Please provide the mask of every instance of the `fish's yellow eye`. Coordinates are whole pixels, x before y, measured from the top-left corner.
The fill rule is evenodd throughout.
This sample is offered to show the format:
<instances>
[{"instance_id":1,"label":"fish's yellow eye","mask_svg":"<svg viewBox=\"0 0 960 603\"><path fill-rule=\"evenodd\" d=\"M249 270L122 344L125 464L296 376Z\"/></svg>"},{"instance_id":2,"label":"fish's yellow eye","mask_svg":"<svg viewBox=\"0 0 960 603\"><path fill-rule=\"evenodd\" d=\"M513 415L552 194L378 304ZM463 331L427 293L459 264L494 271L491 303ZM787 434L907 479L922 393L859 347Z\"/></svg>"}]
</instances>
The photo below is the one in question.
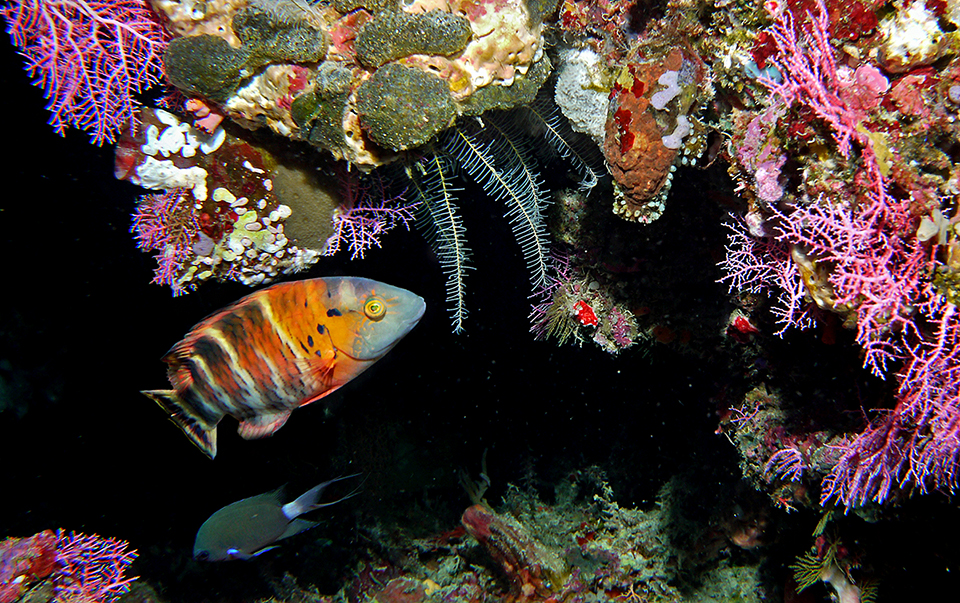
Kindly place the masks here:
<instances>
[{"instance_id":1,"label":"fish's yellow eye","mask_svg":"<svg viewBox=\"0 0 960 603\"><path fill-rule=\"evenodd\" d=\"M378 321L384 317L386 313L386 306L380 299L368 299L364 305L364 313L370 320Z\"/></svg>"}]
</instances>

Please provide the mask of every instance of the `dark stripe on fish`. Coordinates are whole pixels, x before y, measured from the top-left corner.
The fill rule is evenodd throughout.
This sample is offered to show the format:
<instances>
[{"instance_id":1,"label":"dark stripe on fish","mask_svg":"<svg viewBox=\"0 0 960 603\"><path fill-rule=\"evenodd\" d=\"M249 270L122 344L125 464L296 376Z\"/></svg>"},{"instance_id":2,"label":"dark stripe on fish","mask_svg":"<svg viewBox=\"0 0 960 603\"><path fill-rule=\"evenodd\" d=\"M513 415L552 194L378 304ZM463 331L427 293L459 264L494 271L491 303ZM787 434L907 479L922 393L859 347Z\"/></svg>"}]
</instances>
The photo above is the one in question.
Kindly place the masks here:
<instances>
[{"instance_id":1,"label":"dark stripe on fish","mask_svg":"<svg viewBox=\"0 0 960 603\"><path fill-rule=\"evenodd\" d=\"M274 364L289 357L276 331L276 326L267 317L262 306L258 303L253 302L236 308L234 313L225 317L216 327L220 330L224 342L232 348L239 364L234 370L245 372L253 383L272 387L275 368ZM249 396L261 393L257 387L258 391L247 391Z\"/></svg>"},{"instance_id":2,"label":"dark stripe on fish","mask_svg":"<svg viewBox=\"0 0 960 603\"><path fill-rule=\"evenodd\" d=\"M190 357L181 360L183 367L190 373L193 383L192 387L182 392L181 396L190 403L191 407L201 416L211 419L215 422L232 409L221 403L220 389L212 387L203 372Z\"/></svg>"},{"instance_id":3,"label":"dark stripe on fish","mask_svg":"<svg viewBox=\"0 0 960 603\"><path fill-rule=\"evenodd\" d=\"M215 407L213 407L200 397L196 388L189 388L184 390L179 394L182 403L188 412L200 420L210 426L215 426L226 413Z\"/></svg>"}]
</instances>

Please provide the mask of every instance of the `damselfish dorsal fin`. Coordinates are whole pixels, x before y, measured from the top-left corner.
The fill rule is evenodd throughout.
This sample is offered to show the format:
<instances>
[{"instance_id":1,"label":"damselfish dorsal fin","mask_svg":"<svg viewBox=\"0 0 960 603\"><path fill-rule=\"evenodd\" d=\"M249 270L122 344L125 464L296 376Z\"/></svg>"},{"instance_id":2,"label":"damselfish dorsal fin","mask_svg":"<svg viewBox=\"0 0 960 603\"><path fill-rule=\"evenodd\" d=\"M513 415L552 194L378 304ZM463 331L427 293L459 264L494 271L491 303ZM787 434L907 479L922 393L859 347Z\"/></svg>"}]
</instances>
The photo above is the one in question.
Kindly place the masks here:
<instances>
[{"instance_id":1,"label":"damselfish dorsal fin","mask_svg":"<svg viewBox=\"0 0 960 603\"><path fill-rule=\"evenodd\" d=\"M215 424L212 428L207 428L195 417L189 411L175 390L143 390L142 393L157 403L174 423L186 434L193 443L211 459L215 458L217 451L217 429Z\"/></svg>"}]
</instances>

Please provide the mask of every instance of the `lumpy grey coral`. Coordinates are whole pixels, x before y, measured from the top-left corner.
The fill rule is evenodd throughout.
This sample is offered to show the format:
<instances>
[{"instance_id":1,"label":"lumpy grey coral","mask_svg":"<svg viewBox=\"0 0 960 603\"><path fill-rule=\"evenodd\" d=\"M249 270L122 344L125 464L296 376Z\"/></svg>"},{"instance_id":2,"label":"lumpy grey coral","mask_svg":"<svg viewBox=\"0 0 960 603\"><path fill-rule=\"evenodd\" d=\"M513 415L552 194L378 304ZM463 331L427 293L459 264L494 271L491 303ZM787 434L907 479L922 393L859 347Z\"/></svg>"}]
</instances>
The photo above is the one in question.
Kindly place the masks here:
<instances>
[{"instance_id":1,"label":"lumpy grey coral","mask_svg":"<svg viewBox=\"0 0 960 603\"><path fill-rule=\"evenodd\" d=\"M240 48L234 48L223 38L206 34L175 39L169 45L164 56L167 77L172 84L191 96L201 96L221 103L232 95L242 83L264 65L276 62L307 63L321 61L326 54L328 43L324 32L300 23L281 22L276 17L255 9L245 9L234 15L232 26L241 42Z\"/></svg>"},{"instance_id":2,"label":"lumpy grey coral","mask_svg":"<svg viewBox=\"0 0 960 603\"><path fill-rule=\"evenodd\" d=\"M312 91L301 95L294 100L291 107L291 116L300 128L300 137L316 146L332 150L341 148L344 143L343 118L349 99L353 78L353 71L334 62L326 62L320 66L314 79L314 87Z\"/></svg>"},{"instance_id":3,"label":"lumpy grey coral","mask_svg":"<svg viewBox=\"0 0 960 603\"><path fill-rule=\"evenodd\" d=\"M437 10L432 10L426 13L417 14L398 11L387 11L378 15L359 30L355 46L357 57L361 64L370 67L378 67L386 63L415 53L445 56L451 55L464 49L471 37L472 33L469 21L461 16Z\"/></svg>"},{"instance_id":4,"label":"lumpy grey coral","mask_svg":"<svg viewBox=\"0 0 960 603\"><path fill-rule=\"evenodd\" d=\"M395 151L404 150L425 144L436 134L450 126L457 112L446 81L426 71L396 63L391 63L377 70L373 76L362 84L357 91L357 108L364 131L379 145Z\"/></svg>"}]
</instances>

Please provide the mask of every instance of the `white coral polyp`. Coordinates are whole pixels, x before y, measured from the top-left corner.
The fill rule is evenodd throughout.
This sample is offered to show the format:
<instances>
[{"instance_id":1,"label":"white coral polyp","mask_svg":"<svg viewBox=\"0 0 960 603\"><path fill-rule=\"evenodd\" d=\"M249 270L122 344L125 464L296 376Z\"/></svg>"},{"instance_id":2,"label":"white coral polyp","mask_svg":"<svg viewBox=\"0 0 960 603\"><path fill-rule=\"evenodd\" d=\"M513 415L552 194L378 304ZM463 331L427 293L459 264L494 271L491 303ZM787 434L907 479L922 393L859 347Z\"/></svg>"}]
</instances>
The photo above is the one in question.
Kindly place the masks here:
<instances>
[{"instance_id":1,"label":"white coral polyp","mask_svg":"<svg viewBox=\"0 0 960 603\"><path fill-rule=\"evenodd\" d=\"M884 38L883 51L886 58L906 67L910 67L928 64L936 59L943 45L944 35L938 24L937 17L928 11L924 0L914 0L911 4L901 7L894 17L886 19L880 26Z\"/></svg>"},{"instance_id":2,"label":"white coral polyp","mask_svg":"<svg viewBox=\"0 0 960 603\"><path fill-rule=\"evenodd\" d=\"M471 41L455 61L461 62L471 77L472 84L478 88L494 83L510 85L518 73L525 74L531 65L542 57L542 39L539 25L534 31L528 28L530 20L524 0L512 0L494 7L492 2L483 15L469 18L473 34Z\"/></svg>"}]
</instances>

